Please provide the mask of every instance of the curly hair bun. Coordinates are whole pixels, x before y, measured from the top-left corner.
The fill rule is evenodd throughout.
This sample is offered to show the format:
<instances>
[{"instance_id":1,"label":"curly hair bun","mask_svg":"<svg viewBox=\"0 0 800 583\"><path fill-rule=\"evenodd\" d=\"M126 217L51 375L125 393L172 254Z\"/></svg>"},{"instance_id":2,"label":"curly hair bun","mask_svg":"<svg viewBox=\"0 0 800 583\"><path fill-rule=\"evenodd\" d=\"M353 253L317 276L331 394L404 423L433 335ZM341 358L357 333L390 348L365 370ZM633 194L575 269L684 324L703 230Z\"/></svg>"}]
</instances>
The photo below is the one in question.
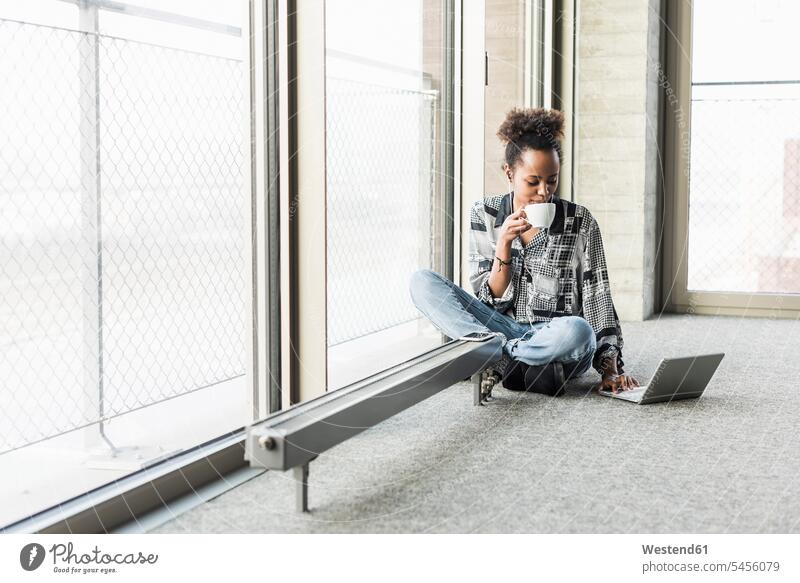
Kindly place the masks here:
<instances>
[{"instance_id":1,"label":"curly hair bun","mask_svg":"<svg viewBox=\"0 0 800 583\"><path fill-rule=\"evenodd\" d=\"M563 112L555 109L535 108L519 108L515 107L508 112L496 135L503 144L513 143L515 144L528 143L532 140L538 142L537 138L542 138L556 149L559 141L564 135L564 128L565 118Z\"/></svg>"}]
</instances>

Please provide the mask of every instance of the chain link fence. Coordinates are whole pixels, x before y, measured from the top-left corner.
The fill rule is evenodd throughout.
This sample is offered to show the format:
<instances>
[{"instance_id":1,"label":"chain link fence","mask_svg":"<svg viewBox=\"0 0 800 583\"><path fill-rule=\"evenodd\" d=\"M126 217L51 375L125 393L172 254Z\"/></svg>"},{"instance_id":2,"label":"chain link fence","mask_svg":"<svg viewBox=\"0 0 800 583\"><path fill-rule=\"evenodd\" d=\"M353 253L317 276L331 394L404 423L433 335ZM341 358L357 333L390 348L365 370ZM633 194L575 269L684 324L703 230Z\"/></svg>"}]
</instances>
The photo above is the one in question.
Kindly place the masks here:
<instances>
[{"instance_id":1,"label":"chain link fence","mask_svg":"<svg viewBox=\"0 0 800 583\"><path fill-rule=\"evenodd\" d=\"M328 342L331 346L420 318L408 295L408 280L415 270L432 265L434 201L437 176L435 159L437 91L396 89L327 77L327 215Z\"/></svg>"},{"instance_id":2,"label":"chain link fence","mask_svg":"<svg viewBox=\"0 0 800 583\"><path fill-rule=\"evenodd\" d=\"M688 273L690 290L755 293L800 293L800 82L772 84L698 86L694 88L692 101Z\"/></svg>"},{"instance_id":3,"label":"chain link fence","mask_svg":"<svg viewBox=\"0 0 800 583\"><path fill-rule=\"evenodd\" d=\"M3 317L0 344L0 453L243 375L245 368L245 191L244 187L246 91L243 62L99 35L0 19L0 233L0 308Z\"/></svg>"},{"instance_id":4,"label":"chain link fence","mask_svg":"<svg viewBox=\"0 0 800 583\"><path fill-rule=\"evenodd\" d=\"M0 454L245 374L246 299L244 168L248 149L243 134L247 95L242 61L96 34L0 19L0 167L1 232L0 305L3 326L0 341ZM419 267L432 265L436 162L435 157L437 92L393 88L328 78L328 331L331 346L419 318L407 294L408 277Z\"/></svg>"}]
</instances>

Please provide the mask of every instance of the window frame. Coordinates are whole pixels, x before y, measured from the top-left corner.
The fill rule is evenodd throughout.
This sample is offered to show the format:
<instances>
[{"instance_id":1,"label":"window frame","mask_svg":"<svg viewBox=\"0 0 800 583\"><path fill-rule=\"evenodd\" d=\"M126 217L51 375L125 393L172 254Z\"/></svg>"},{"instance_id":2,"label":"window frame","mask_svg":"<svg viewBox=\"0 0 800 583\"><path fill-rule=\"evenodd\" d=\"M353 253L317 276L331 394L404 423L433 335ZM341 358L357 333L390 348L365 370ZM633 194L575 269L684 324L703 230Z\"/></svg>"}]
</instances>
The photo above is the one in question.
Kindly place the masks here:
<instances>
[{"instance_id":1,"label":"window frame","mask_svg":"<svg viewBox=\"0 0 800 583\"><path fill-rule=\"evenodd\" d=\"M287 77L280 83L287 91L287 110L282 113L282 121L295 139L286 144L281 166L283 202L292 211L282 225L286 232L286 265L282 273L290 306L282 311L285 333L283 339L284 388L283 403L285 408L328 393L327 317L327 227L326 82L325 2L321 0L285 0L289 16L295 13L294 34L287 51L289 63L285 70ZM443 85L440 106L441 148L438 153L440 205L433 205L439 213L435 218L436 238L442 241L442 248L434 259L434 268L455 281L460 277L456 252L460 253L461 230L454 218L461 210L456 192L456 172L460 171L460 163L456 162L460 139L455 127L460 115L460 100L456 98L456 88L460 86L460 68L455 66L455 55L461 54L456 24L462 9L463 0L438 0L441 13L443 46L441 50Z\"/></svg>"},{"instance_id":2,"label":"window frame","mask_svg":"<svg viewBox=\"0 0 800 583\"><path fill-rule=\"evenodd\" d=\"M286 249L281 222L287 218L279 210L285 202L284 190L278 186L279 151L289 132L280 130L279 106L285 110L285 88L278 88L278 68L287 68L290 18L275 18L288 9L289 0L241 0L243 13L243 40L250 113L242 123L243 138L250 143L250 160L245 162L245 201L251 236L243 249L245 261L249 266L247 284L250 290L245 306L251 316L247 344L247 374L250 381L243 422L252 423L280 410L282 396L280 388L287 372L283 366L281 343L286 330L281 326L287 302L281 302L283 287L288 284L280 278ZM194 505L203 501L197 491L210 488L217 494L263 473L264 469L252 468L244 458L244 445L248 424L162 461L0 528L2 533L110 533L150 517L149 524L174 518L174 512L168 505L187 498Z\"/></svg>"},{"instance_id":3,"label":"window frame","mask_svg":"<svg viewBox=\"0 0 800 583\"><path fill-rule=\"evenodd\" d=\"M664 231L668 236L664 249L662 302L665 310L670 312L759 317L796 318L800 316L800 294L689 291L688 283L689 178L687 152L684 151L684 142L691 139L691 111L692 9L691 2L667 2L666 13L666 35L665 77L664 90L673 92L664 96L664 137L663 150L665 154L664 183ZM682 112L682 119L678 119L675 112Z\"/></svg>"}]
</instances>

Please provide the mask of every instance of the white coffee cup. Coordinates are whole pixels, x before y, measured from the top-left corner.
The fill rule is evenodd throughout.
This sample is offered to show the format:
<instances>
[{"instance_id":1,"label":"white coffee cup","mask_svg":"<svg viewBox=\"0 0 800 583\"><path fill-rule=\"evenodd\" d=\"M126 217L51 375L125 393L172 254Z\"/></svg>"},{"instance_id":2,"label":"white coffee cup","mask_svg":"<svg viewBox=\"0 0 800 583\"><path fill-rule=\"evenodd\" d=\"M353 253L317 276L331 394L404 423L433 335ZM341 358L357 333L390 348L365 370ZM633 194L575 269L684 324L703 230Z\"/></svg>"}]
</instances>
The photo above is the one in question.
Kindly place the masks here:
<instances>
[{"instance_id":1,"label":"white coffee cup","mask_svg":"<svg viewBox=\"0 0 800 583\"><path fill-rule=\"evenodd\" d=\"M538 203L536 204L531 204L524 207L527 220L534 228L549 228L555 218L556 210L556 205L553 203Z\"/></svg>"}]
</instances>

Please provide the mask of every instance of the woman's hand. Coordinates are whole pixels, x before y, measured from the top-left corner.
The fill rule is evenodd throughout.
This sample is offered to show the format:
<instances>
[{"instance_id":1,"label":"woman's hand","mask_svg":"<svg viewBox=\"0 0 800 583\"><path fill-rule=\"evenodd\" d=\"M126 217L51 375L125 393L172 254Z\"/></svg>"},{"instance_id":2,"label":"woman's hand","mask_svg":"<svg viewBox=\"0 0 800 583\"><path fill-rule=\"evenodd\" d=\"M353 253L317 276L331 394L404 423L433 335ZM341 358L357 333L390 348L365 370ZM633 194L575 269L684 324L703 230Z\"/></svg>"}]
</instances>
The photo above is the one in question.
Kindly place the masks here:
<instances>
[{"instance_id":1,"label":"woman's hand","mask_svg":"<svg viewBox=\"0 0 800 583\"><path fill-rule=\"evenodd\" d=\"M604 390L611 390L611 392L615 394L621 391L630 390L640 386L639 385L638 381L630 375L624 374L609 373L602 376L601 382L595 387L597 391Z\"/></svg>"},{"instance_id":2,"label":"woman's hand","mask_svg":"<svg viewBox=\"0 0 800 583\"><path fill-rule=\"evenodd\" d=\"M528 222L525 214L524 207L522 207L507 217L502 226L498 238L499 240L509 244L518 236L532 227L532 225Z\"/></svg>"},{"instance_id":3,"label":"woman's hand","mask_svg":"<svg viewBox=\"0 0 800 583\"><path fill-rule=\"evenodd\" d=\"M617 369L617 361L616 357L607 357L602 360L600 370L602 371L601 378L601 382L594 388L598 391L603 390L611 390L615 395L617 392L634 389L639 386L638 380L624 373L618 374Z\"/></svg>"}]
</instances>

